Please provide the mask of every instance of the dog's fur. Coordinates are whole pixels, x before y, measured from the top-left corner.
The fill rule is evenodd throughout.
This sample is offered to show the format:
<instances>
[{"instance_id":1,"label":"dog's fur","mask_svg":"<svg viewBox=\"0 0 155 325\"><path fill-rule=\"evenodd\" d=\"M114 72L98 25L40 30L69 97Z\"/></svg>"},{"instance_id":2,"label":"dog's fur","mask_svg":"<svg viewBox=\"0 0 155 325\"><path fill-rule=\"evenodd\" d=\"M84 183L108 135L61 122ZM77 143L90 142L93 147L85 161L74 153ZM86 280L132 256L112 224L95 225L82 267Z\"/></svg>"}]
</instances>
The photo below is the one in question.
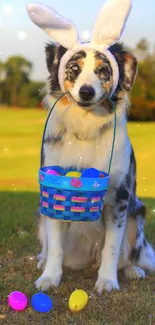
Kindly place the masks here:
<instances>
[{"instance_id":1,"label":"dog's fur","mask_svg":"<svg viewBox=\"0 0 155 325\"><path fill-rule=\"evenodd\" d=\"M61 280L62 272L62 264L75 269L80 269L91 263L100 263L96 288L100 294L104 288L108 291L119 288L117 277L117 269L123 269L127 278L145 278L145 271L155 271L155 255L151 246L146 240L144 234L145 208L136 195L136 164L133 149L127 134L126 125L127 121L126 117L129 105L128 95L131 89L136 76L137 63L133 55L124 50L122 44L115 44L109 48L118 63L120 76L118 86L111 99L115 105L117 116L117 126L115 147L111 171L111 179L105 199L103 213L99 221L88 223L65 223L40 216L39 237L42 247L42 251L39 257L38 267L46 264L42 275L36 282L37 288L47 289L52 285L57 286ZM65 89L71 93L59 101L52 113L46 130L42 160L42 165L58 165L64 167L72 166L76 169L90 167L94 167L104 171L108 170L113 133L113 117L111 103L108 98L112 85L112 71L108 61L104 55L98 52L83 50L70 59L66 66L64 82ZM50 75L46 88L45 104L50 108L55 100L62 94L58 79L58 71L60 60L66 49L53 43L46 46L46 57L47 65ZM95 96L91 102L80 100L79 89L84 85L88 85L94 88Z\"/></svg>"}]
</instances>

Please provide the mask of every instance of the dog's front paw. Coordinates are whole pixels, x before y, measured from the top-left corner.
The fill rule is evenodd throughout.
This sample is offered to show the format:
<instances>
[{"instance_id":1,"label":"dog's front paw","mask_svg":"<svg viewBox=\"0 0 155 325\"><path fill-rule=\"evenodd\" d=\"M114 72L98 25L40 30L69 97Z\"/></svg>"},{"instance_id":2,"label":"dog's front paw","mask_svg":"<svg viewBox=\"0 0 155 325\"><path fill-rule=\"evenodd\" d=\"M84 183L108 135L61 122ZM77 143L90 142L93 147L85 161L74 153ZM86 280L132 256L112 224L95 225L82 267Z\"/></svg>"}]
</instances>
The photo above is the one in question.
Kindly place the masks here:
<instances>
[{"instance_id":1,"label":"dog's front paw","mask_svg":"<svg viewBox=\"0 0 155 325\"><path fill-rule=\"evenodd\" d=\"M113 278L115 279L110 279L99 276L97 281L95 285L95 288L100 295L102 294L103 290L107 290L105 291L110 292L113 290L119 290L119 285L117 279Z\"/></svg>"},{"instance_id":2,"label":"dog's front paw","mask_svg":"<svg viewBox=\"0 0 155 325\"><path fill-rule=\"evenodd\" d=\"M35 283L36 288L39 290L46 291L51 287L52 283L51 284L51 279L50 277L42 276L40 277L39 277L37 281Z\"/></svg>"},{"instance_id":3,"label":"dog's front paw","mask_svg":"<svg viewBox=\"0 0 155 325\"><path fill-rule=\"evenodd\" d=\"M35 285L38 290L47 291L51 286L58 287L60 283L62 275L62 272L60 272L60 273L48 276L50 275L45 276L47 275L46 274L42 274L42 276L38 278L38 279L35 283Z\"/></svg>"}]
</instances>

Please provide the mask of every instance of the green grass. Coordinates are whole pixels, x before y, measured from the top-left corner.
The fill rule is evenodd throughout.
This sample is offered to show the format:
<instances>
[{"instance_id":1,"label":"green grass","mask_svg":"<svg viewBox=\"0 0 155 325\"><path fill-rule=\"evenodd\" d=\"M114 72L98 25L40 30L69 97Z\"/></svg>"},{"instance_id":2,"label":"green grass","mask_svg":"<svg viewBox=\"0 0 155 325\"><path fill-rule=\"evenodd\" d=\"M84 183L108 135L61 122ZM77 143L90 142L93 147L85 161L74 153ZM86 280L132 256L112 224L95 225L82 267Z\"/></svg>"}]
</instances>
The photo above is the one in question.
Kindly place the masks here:
<instances>
[{"instance_id":1,"label":"green grass","mask_svg":"<svg viewBox=\"0 0 155 325\"><path fill-rule=\"evenodd\" d=\"M39 159L41 138L43 130L43 127L46 115L46 111L32 110L9 110L0 110L0 189L13 190L18 190L16 191L24 190L33 191L38 190L37 178L37 174L39 166Z\"/></svg>"},{"instance_id":2,"label":"green grass","mask_svg":"<svg viewBox=\"0 0 155 325\"><path fill-rule=\"evenodd\" d=\"M105 293L100 297L96 294L93 288L97 277L97 272L91 269L87 269L83 271L69 271L65 269L62 283L58 289L51 289L48 293L53 298L54 308L49 314L41 315L33 311L30 304L24 312L18 313L11 311L7 305L7 295L14 290L24 291L30 300L35 291L34 282L40 274L41 271L37 271L36 264L36 256L39 249L36 235L37 231L35 215L35 209L38 204L39 197L37 193L21 192L11 193L13 192L1 192L0 197L0 216L1 220L0 235L1 244L0 249L0 315L6 318L0 320L0 324L9 325L15 324L20 325L39 325L43 324L66 325L147 325L155 324L155 295L154 290L155 280L155 276L151 275L146 280L136 281L127 281L122 274L118 275L121 288L121 292L114 292L110 294ZM80 314L72 314L68 308L68 299L73 290L77 288L81 288L87 291L90 296L88 305ZM155 245L155 221L153 209L154 207L154 200L148 199L144 200L148 208L148 219L146 229L147 238Z\"/></svg>"},{"instance_id":3,"label":"green grass","mask_svg":"<svg viewBox=\"0 0 155 325\"><path fill-rule=\"evenodd\" d=\"M24 191L22 190L30 191L34 191L38 190L37 176L39 164L39 159L41 140L44 122L46 116L46 112L41 110L10 110L8 109L4 110L0 109L0 190ZM155 140L155 123L130 123L128 129L130 137L134 147L137 161L138 185L138 195L149 197L155 197L155 192L154 188L155 180L154 166L155 156L155 148L154 144Z\"/></svg>"},{"instance_id":4,"label":"green grass","mask_svg":"<svg viewBox=\"0 0 155 325\"><path fill-rule=\"evenodd\" d=\"M138 188L137 186L138 195L148 197L155 197L155 163L154 165L155 159L155 123L129 123L128 128L129 135L135 152L137 165L137 182Z\"/></svg>"},{"instance_id":5,"label":"green grass","mask_svg":"<svg viewBox=\"0 0 155 325\"><path fill-rule=\"evenodd\" d=\"M58 289L53 289L49 290L49 295L53 298L54 308L49 314L42 315L34 312L29 303L27 310L21 313L17 313L9 309L7 305L7 297L10 292L14 290L24 291L30 300L35 291L34 282L41 273L36 268L36 256L39 250L37 238L37 221L35 215L35 211L39 201L39 197L37 179L37 173L39 165L39 155L42 131L45 118L45 112L37 110L0 110L0 227L0 324L7 325L39 325L43 324L66 325L155 325L155 275L148 276L146 280L128 282L121 273L119 276L119 281L121 288L120 292L105 293L100 297L96 294L93 288L97 277L97 272L91 269L87 269L83 271L69 271L65 269L62 283ZM155 193L154 189L155 177L154 169L155 153L154 141L155 137L155 124L137 124L129 124L129 133L135 149L138 165L138 192L140 196L145 197L144 201L147 207L147 212L146 235L150 242L155 245ZM81 313L73 314L68 310L68 299L70 295L75 288L81 288L87 291L89 295L89 302L87 306Z\"/></svg>"}]
</instances>

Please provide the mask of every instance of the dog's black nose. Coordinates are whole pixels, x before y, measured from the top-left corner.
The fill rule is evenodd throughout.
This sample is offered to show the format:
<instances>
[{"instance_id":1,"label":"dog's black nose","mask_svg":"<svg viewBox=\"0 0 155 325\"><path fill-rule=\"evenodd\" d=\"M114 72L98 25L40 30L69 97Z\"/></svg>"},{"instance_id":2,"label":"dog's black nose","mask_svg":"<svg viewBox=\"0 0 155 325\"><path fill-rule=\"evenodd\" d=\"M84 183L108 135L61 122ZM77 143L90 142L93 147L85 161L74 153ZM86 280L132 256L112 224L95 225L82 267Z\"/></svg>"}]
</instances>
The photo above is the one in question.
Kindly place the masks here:
<instances>
[{"instance_id":1,"label":"dog's black nose","mask_svg":"<svg viewBox=\"0 0 155 325\"><path fill-rule=\"evenodd\" d=\"M95 95L95 91L93 87L85 85L81 87L79 92L80 96L83 100L88 101L92 99Z\"/></svg>"}]
</instances>

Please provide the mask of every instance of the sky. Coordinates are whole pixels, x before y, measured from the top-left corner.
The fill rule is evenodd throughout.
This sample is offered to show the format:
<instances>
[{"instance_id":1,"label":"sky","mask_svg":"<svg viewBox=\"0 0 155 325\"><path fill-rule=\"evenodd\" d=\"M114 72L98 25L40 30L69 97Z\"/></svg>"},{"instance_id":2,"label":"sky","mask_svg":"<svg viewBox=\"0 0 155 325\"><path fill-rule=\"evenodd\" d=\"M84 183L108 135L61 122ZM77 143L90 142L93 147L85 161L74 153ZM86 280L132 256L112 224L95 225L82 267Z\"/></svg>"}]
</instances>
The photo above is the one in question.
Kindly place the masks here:
<instances>
[{"instance_id":1,"label":"sky","mask_svg":"<svg viewBox=\"0 0 155 325\"><path fill-rule=\"evenodd\" d=\"M26 11L25 5L31 0L0 0L0 61L6 60L8 56L16 55L20 55L25 57L33 63L32 79L43 81L48 75L45 62L44 47L45 43L50 39L42 30L34 25L30 20ZM124 32L121 40L129 47L133 48L138 41L142 38L147 38L151 45L155 45L155 0L132 0L133 4L132 11L130 15ZM61 14L74 22L78 29L81 37L86 40L86 39L91 31L93 24L98 12L105 0L61 0L38 0L33 2L40 2L49 5Z\"/></svg>"}]
</instances>

